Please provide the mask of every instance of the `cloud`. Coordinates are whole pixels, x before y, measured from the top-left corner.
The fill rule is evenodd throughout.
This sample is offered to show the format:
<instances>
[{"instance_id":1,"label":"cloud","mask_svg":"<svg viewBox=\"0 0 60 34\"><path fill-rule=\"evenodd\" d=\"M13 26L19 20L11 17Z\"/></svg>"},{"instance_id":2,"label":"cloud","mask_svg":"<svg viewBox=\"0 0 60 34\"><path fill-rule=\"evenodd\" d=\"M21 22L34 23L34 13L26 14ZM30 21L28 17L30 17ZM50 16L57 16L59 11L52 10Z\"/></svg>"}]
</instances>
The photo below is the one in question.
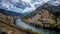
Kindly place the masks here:
<instances>
[{"instance_id":1,"label":"cloud","mask_svg":"<svg viewBox=\"0 0 60 34\"><path fill-rule=\"evenodd\" d=\"M20 13L31 12L35 9L37 8L29 8L27 7Z\"/></svg>"},{"instance_id":2,"label":"cloud","mask_svg":"<svg viewBox=\"0 0 60 34\"><path fill-rule=\"evenodd\" d=\"M23 2L30 2L32 0L20 0Z\"/></svg>"},{"instance_id":3,"label":"cloud","mask_svg":"<svg viewBox=\"0 0 60 34\"><path fill-rule=\"evenodd\" d=\"M60 0L55 0L57 1L53 0L51 1L49 1L48 4L56 6L60 5Z\"/></svg>"},{"instance_id":4,"label":"cloud","mask_svg":"<svg viewBox=\"0 0 60 34\"><path fill-rule=\"evenodd\" d=\"M21 1L20 0L9 0L13 3L17 3Z\"/></svg>"},{"instance_id":5,"label":"cloud","mask_svg":"<svg viewBox=\"0 0 60 34\"><path fill-rule=\"evenodd\" d=\"M10 10L10 11L18 12L19 13L31 12L34 11L37 8L45 4L45 3L47 3L52 5L57 6L60 4L60 1L58 0L55 1L54 0L9 0L9 1L5 0L4 1L3 0L0 0L1 2L0 2L0 8L2 8L3 7L4 9L6 9L6 10ZM23 6L23 8L19 8L22 7L21 4L24 5L26 4L26 6ZM18 2L18 7L16 6ZM34 3L31 3L33 1ZM19 6L21 6L19 7ZM20 3L21 3L21 4ZM28 4L28 5L27 4ZM29 7L28 7L29 6ZM23 9L24 8L24 9Z\"/></svg>"},{"instance_id":6,"label":"cloud","mask_svg":"<svg viewBox=\"0 0 60 34\"><path fill-rule=\"evenodd\" d=\"M45 3L49 1L47 0L42 0L38 2L31 3L31 1L27 3L29 3L31 7L28 8L27 6L21 13L30 12L34 11L37 7L41 6ZM39 6L36 6L34 5L39 4ZM25 0L25 2L26 2L26 1Z\"/></svg>"}]
</instances>

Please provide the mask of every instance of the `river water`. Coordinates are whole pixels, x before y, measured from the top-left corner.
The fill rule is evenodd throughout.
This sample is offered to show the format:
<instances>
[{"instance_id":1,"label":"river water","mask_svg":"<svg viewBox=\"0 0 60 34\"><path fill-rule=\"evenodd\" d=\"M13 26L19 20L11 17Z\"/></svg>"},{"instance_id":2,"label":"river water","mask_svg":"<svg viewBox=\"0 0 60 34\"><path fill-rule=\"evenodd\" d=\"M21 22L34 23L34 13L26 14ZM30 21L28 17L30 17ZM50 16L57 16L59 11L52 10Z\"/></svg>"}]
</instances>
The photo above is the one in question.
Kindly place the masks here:
<instances>
[{"instance_id":1,"label":"river water","mask_svg":"<svg viewBox=\"0 0 60 34\"><path fill-rule=\"evenodd\" d=\"M34 31L43 33L44 34L57 34L57 32L48 30L45 30L41 28L37 28L29 25L25 23L22 21L20 20L22 19L16 19L16 23L15 21L16 25L26 28L24 29L29 29Z\"/></svg>"}]
</instances>

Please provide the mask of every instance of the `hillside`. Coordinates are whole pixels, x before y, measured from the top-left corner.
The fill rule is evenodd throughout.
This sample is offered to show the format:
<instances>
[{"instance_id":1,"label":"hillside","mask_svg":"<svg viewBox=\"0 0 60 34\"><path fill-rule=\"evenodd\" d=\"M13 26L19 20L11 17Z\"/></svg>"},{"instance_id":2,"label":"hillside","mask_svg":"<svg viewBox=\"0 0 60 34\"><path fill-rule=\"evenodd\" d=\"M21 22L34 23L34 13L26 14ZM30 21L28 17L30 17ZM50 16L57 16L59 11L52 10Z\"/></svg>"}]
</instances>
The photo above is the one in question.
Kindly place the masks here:
<instances>
[{"instance_id":1,"label":"hillside","mask_svg":"<svg viewBox=\"0 0 60 34\"><path fill-rule=\"evenodd\" d=\"M56 6L58 7L52 5L46 4L45 5L44 4L40 10L40 7L38 8L30 14L23 19L23 21L27 23L28 24L33 25L36 27L38 27L49 28L53 29L56 28L60 29L60 28L59 24L58 24L60 20L59 21L60 17L60 6ZM34 25L34 24L35 24L36 25Z\"/></svg>"}]
</instances>

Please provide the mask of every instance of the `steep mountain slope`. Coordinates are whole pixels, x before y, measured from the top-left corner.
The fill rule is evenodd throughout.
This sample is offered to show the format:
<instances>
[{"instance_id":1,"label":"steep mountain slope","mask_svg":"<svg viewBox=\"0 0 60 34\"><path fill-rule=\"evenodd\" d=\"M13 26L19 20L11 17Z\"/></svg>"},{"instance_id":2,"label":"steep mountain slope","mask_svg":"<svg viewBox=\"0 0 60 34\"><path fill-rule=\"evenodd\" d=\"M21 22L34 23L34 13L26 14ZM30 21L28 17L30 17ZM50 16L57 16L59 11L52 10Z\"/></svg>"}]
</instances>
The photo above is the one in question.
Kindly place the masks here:
<instances>
[{"instance_id":1,"label":"steep mountain slope","mask_svg":"<svg viewBox=\"0 0 60 34\"><path fill-rule=\"evenodd\" d=\"M58 28L58 21L60 21L60 20L56 20L59 18L60 14L60 6L56 6L58 7L52 5L46 4L45 5L44 4L40 10L40 7L38 8L30 14L26 16L23 20L25 22L27 22L27 24L34 25L34 23L36 27L43 27L52 28L56 28L54 27ZM60 27L60 26L59 25L59 27Z\"/></svg>"}]
</instances>

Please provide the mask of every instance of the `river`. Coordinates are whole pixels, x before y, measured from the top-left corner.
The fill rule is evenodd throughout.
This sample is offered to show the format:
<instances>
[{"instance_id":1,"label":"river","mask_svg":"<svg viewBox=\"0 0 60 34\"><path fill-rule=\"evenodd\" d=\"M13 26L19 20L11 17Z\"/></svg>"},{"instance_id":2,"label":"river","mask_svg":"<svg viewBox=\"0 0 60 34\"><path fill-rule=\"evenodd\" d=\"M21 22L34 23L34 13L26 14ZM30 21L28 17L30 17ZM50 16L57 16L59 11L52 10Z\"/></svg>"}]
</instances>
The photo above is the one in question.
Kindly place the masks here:
<instances>
[{"instance_id":1,"label":"river","mask_svg":"<svg viewBox=\"0 0 60 34\"><path fill-rule=\"evenodd\" d=\"M37 28L33 26L31 26L25 23L20 19L16 19L16 23L15 21L16 25L26 28L24 29L29 29L34 31L43 33L44 34L57 34L57 32L48 30L45 30L41 28Z\"/></svg>"}]
</instances>

